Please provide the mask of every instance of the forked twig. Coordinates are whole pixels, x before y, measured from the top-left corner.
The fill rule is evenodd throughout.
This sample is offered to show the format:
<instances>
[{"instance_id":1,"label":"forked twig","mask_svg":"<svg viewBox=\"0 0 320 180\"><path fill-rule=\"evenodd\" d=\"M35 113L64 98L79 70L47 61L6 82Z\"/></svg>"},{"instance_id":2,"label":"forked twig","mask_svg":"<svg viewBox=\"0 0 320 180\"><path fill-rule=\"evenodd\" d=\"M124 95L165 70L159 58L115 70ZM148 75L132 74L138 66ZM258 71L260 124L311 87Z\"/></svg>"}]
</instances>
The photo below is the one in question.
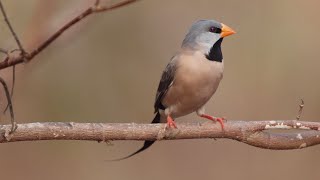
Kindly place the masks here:
<instances>
[{"instance_id":1,"label":"forked twig","mask_svg":"<svg viewBox=\"0 0 320 180\"><path fill-rule=\"evenodd\" d=\"M0 82L2 85L4 89L6 95L9 108L10 112L11 122L12 127L11 125L11 130L10 134L11 133L15 131L17 127L14 119L14 115L12 103L9 90L8 89L6 82L0 77Z\"/></svg>"},{"instance_id":2,"label":"forked twig","mask_svg":"<svg viewBox=\"0 0 320 180\"><path fill-rule=\"evenodd\" d=\"M9 67L28 61L32 60L33 58L41 52L59 37L60 37L62 33L63 33L75 24L92 14L97 13L110 11L127 5L137 1L139 0L126 0L109 6L105 6L100 4L100 1L96 1L93 6L85 10L77 16L63 26L53 34L47 39L29 53L23 53L19 56L15 58L12 59L6 58L1 62L0 63L0 69L8 68Z\"/></svg>"},{"instance_id":3,"label":"forked twig","mask_svg":"<svg viewBox=\"0 0 320 180\"><path fill-rule=\"evenodd\" d=\"M22 44L14 30L9 20L6 12L1 0L0 1L0 9L4 18L5 21L9 29L17 44L20 52L20 54L23 58L26 54L26 53L22 45ZM10 103L13 96L15 81L15 66L13 66L12 73L12 84L10 96ZM10 105L11 107L12 105L13 104L9 104L9 100L8 103L4 111L4 113L6 112ZM9 58L10 60L8 51L6 51L7 57L8 58ZM14 49L12 52L15 51ZM3 50L2 52L4 52Z\"/></svg>"},{"instance_id":4,"label":"forked twig","mask_svg":"<svg viewBox=\"0 0 320 180\"><path fill-rule=\"evenodd\" d=\"M1 82L5 90L6 95L8 100L7 101L7 105L3 113L5 113L10 106L12 107L12 102L11 104L12 100L10 99L12 99L14 87L15 79L15 66L13 66L13 76L12 74L13 80L13 84L11 90L11 95L10 93L8 98L7 88L8 89L6 84L4 80L0 77L1 78ZM10 55L7 50L5 50L1 48L0 47L0 52L6 54L8 58ZM11 110L11 115L13 114L13 110L11 108L12 112ZM13 119L14 119L12 115L11 117L11 122L12 120Z\"/></svg>"},{"instance_id":5,"label":"forked twig","mask_svg":"<svg viewBox=\"0 0 320 180\"><path fill-rule=\"evenodd\" d=\"M5 90L6 95L8 100L8 103L4 111L4 114L9 107L10 111L12 125L11 133L15 130L15 126L13 110L11 98L13 94L14 87L15 81L15 65L20 63L29 61L32 59L48 46L55 40L64 32L72 26L91 14L96 13L112 10L129 4L134 2L138 0L129 0L123 1L119 3L113 4L109 6L105 6L101 5L99 0L96 0L93 6L87 9L79 15L70 21L58 30L46 40L42 43L36 48L29 53L26 52L22 45L22 44L14 30L9 20L1 0L0 1L0 9L7 25L18 46L20 53L19 57L11 57L7 51L1 48L0 47L0 52L4 53L7 55L4 61L0 62L0 69L7 68L13 66L13 70L11 96L8 90L7 84L5 82L2 78L0 80Z\"/></svg>"},{"instance_id":6,"label":"forked twig","mask_svg":"<svg viewBox=\"0 0 320 180\"><path fill-rule=\"evenodd\" d=\"M10 94L11 92L10 96L11 100L13 97L14 90L15 84L15 68L16 70L15 66L15 64L12 69L12 83L11 90ZM3 112L3 113L7 113L5 112L7 111L9 107L9 102Z\"/></svg>"},{"instance_id":7,"label":"forked twig","mask_svg":"<svg viewBox=\"0 0 320 180\"><path fill-rule=\"evenodd\" d=\"M11 91L10 98L11 96L11 101L12 101L14 90L16 77L15 79L15 64L12 69L12 82ZM8 111L9 105L8 103L4 111L2 112L5 113L6 113L7 109ZM12 53L16 51L20 51L19 49L15 49L10 52L11 53ZM7 56L9 57L10 55L7 51Z\"/></svg>"}]
</instances>

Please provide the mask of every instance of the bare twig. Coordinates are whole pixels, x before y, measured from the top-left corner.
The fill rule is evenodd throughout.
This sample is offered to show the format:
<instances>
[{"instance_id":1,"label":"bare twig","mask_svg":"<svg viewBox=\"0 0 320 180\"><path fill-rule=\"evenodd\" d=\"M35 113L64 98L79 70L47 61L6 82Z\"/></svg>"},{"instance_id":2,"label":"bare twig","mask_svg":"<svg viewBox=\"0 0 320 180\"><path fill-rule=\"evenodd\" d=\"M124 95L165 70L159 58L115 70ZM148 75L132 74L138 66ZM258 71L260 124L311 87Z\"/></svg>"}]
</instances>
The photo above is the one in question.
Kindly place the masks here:
<instances>
[{"instance_id":1,"label":"bare twig","mask_svg":"<svg viewBox=\"0 0 320 180\"><path fill-rule=\"evenodd\" d=\"M55 40L64 32L72 26L86 17L91 14L96 13L112 10L126 5L138 0L129 0L114 4L110 6L104 6L100 5L100 1L98 0L95 2L94 6L87 9L79 15L70 21L62 27L46 40L36 48L29 53L26 52L23 47L9 20L7 16L6 12L1 1L0 2L0 9L3 15L4 19L8 26L19 48L20 54L19 56L11 57L7 51L1 48L0 51L8 55L6 57L0 64L0 69L2 69L13 66L13 70L11 94L9 97L6 90L7 99L10 98L6 107L4 113L6 112L8 108L10 109L12 125L12 130L14 130L14 125L13 110L11 100L13 93L15 81L15 65L20 63L29 61L32 59L48 46ZM5 82L1 78L1 82L7 91L7 86Z\"/></svg>"},{"instance_id":2,"label":"bare twig","mask_svg":"<svg viewBox=\"0 0 320 180\"><path fill-rule=\"evenodd\" d=\"M303 99L301 99L301 104L300 102L298 114L296 117L296 120L300 120L302 112L303 112L304 104L305 104Z\"/></svg>"},{"instance_id":3,"label":"bare twig","mask_svg":"<svg viewBox=\"0 0 320 180\"><path fill-rule=\"evenodd\" d=\"M8 89L6 82L0 77L0 82L2 85L5 91L5 92L7 99L8 104L10 112L11 122L11 129L10 133L14 132L16 128L16 124L14 119L14 115L12 103L9 90Z\"/></svg>"},{"instance_id":4,"label":"bare twig","mask_svg":"<svg viewBox=\"0 0 320 180\"><path fill-rule=\"evenodd\" d=\"M100 4L100 0L96 0L95 5L94 12L100 12L112 10L118 8L129 4L135 2L139 0L129 0L125 1L109 6L101 6Z\"/></svg>"},{"instance_id":5,"label":"bare twig","mask_svg":"<svg viewBox=\"0 0 320 180\"><path fill-rule=\"evenodd\" d=\"M10 109L10 113L12 126L11 133L14 132L15 128L16 128L14 118L13 107L12 102L13 88L15 86L12 86L11 92L11 96L10 94L6 83L0 76L0 82L2 85L5 91L5 94L7 98L7 105L4 111L4 114L9 107ZM3 50L5 49L0 48L0 52L1 52L7 55L8 58L11 55L7 52L9 51ZM15 71L15 66L13 66L13 84L15 80L14 76L15 78L14 71L15 73L14 69Z\"/></svg>"},{"instance_id":6,"label":"bare twig","mask_svg":"<svg viewBox=\"0 0 320 180\"><path fill-rule=\"evenodd\" d=\"M26 53L19 39L12 26L7 16L6 12L4 8L1 0L0 1L0 8L3 15L4 19L8 26L12 35L14 38L19 48L19 51L20 49L22 55L24 55Z\"/></svg>"},{"instance_id":7,"label":"bare twig","mask_svg":"<svg viewBox=\"0 0 320 180\"><path fill-rule=\"evenodd\" d=\"M85 10L79 15L67 23L62 27L58 30L46 40L42 43L36 48L34 49L29 53L22 54L19 56L15 58L10 59L7 57L1 62L0 63L0 69L9 68L7 67L13 66L17 64L23 63L26 60L30 61L31 60L43 50L47 47L59 37L60 37L62 33L63 33L75 24L82 20L88 16L95 13L110 11L124 6L132 3L137 1L139 0L127 0L108 6L106 6L100 5L100 1L96 1L94 5Z\"/></svg>"},{"instance_id":8,"label":"bare twig","mask_svg":"<svg viewBox=\"0 0 320 180\"><path fill-rule=\"evenodd\" d=\"M14 91L15 79L15 64L12 69L12 84L11 88L10 97L11 103L12 101ZM11 55L10 54L16 51L20 51L19 49L15 49L10 52L10 53L7 51L0 48L0 52L2 52L6 54L9 59L11 58ZM7 105L4 111L2 112L5 113L7 113L5 112L9 109L10 103L9 105L9 100L7 104ZM12 107L12 104L11 105Z\"/></svg>"},{"instance_id":9,"label":"bare twig","mask_svg":"<svg viewBox=\"0 0 320 180\"><path fill-rule=\"evenodd\" d=\"M54 140L84 140L95 141L126 140L164 140L187 139L214 138L226 138L236 140L259 148L283 150L288 149L295 149L304 148L315 145L320 144L320 122L308 122L292 120L282 120L272 121L229 121L225 123L225 130L223 131L218 123L177 123L179 129L174 129L164 130L165 124L145 124L123 123L93 123L53 122L37 123L19 124L17 129L14 134L6 135L11 126L6 125L0 126L0 143L23 141ZM263 131L271 129L299 129L306 130L298 133L290 133L290 130L285 133L272 133L272 131Z\"/></svg>"},{"instance_id":10,"label":"bare twig","mask_svg":"<svg viewBox=\"0 0 320 180\"><path fill-rule=\"evenodd\" d=\"M15 85L14 87L15 84L15 64L12 69L12 83L10 95L11 101L12 101L14 90ZM10 105L9 106L9 102L3 112L5 114L7 110L8 110Z\"/></svg>"}]
</instances>

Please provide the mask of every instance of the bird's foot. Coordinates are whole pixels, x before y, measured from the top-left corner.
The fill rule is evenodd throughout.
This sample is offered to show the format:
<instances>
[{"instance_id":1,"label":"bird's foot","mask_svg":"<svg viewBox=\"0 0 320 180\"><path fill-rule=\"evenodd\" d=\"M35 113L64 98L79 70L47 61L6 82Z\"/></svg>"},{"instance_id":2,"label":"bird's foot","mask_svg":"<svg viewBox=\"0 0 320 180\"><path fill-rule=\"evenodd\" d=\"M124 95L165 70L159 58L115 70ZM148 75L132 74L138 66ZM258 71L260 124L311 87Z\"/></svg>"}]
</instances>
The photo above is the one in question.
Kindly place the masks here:
<instances>
[{"instance_id":1,"label":"bird's foot","mask_svg":"<svg viewBox=\"0 0 320 180\"><path fill-rule=\"evenodd\" d=\"M167 116L167 127L172 128L177 128L176 123L174 121L171 116Z\"/></svg>"},{"instance_id":2,"label":"bird's foot","mask_svg":"<svg viewBox=\"0 0 320 180\"><path fill-rule=\"evenodd\" d=\"M213 121L218 121L220 124L223 131L224 129L224 121L226 121L226 119L222 117L223 118L218 117L214 117L209 115L203 114L199 116Z\"/></svg>"}]
</instances>

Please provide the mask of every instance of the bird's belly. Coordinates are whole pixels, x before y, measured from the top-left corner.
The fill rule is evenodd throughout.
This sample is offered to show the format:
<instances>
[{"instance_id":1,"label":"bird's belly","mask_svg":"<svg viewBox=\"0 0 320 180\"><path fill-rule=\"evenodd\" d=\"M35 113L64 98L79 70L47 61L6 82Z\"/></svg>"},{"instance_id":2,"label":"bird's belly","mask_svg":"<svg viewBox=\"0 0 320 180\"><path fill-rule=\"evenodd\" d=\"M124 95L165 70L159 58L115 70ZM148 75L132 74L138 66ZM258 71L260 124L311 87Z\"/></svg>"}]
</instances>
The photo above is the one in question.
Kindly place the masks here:
<instances>
[{"instance_id":1,"label":"bird's belly","mask_svg":"<svg viewBox=\"0 0 320 180\"><path fill-rule=\"evenodd\" d=\"M209 84L205 84L205 85L197 87L194 86L186 87L182 90L184 95L181 95L177 96L177 99L173 108L172 115L175 117L183 116L187 114L191 113L197 110L206 104L215 92L218 86L217 85Z\"/></svg>"},{"instance_id":2,"label":"bird's belly","mask_svg":"<svg viewBox=\"0 0 320 180\"><path fill-rule=\"evenodd\" d=\"M213 71L209 67L207 71L203 70L199 72L193 71L187 72L192 75L177 77L173 84L169 89L163 103L167 108L168 106L171 116L176 117L184 116L193 112L204 106L215 92L217 88L222 77L222 72Z\"/></svg>"}]
</instances>

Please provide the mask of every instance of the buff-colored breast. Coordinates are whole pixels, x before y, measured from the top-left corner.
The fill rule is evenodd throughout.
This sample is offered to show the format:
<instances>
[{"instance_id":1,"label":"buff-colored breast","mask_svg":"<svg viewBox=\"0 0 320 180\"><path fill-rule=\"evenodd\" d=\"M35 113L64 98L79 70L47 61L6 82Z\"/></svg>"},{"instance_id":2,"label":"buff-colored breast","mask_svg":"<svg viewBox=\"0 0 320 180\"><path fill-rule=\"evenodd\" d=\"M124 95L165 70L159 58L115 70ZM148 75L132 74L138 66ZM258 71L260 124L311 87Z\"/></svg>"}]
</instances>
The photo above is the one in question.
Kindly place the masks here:
<instances>
[{"instance_id":1,"label":"buff-colored breast","mask_svg":"<svg viewBox=\"0 0 320 180\"><path fill-rule=\"evenodd\" d=\"M175 73L175 77L173 83L170 87L162 102L167 108L165 112L173 117L178 117L186 115L195 111L204 106L216 91L221 80L223 75L223 62L210 61L200 52L195 52L193 53L185 53L182 55L180 55L176 61L177 65L177 69Z\"/></svg>"}]
</instances>

